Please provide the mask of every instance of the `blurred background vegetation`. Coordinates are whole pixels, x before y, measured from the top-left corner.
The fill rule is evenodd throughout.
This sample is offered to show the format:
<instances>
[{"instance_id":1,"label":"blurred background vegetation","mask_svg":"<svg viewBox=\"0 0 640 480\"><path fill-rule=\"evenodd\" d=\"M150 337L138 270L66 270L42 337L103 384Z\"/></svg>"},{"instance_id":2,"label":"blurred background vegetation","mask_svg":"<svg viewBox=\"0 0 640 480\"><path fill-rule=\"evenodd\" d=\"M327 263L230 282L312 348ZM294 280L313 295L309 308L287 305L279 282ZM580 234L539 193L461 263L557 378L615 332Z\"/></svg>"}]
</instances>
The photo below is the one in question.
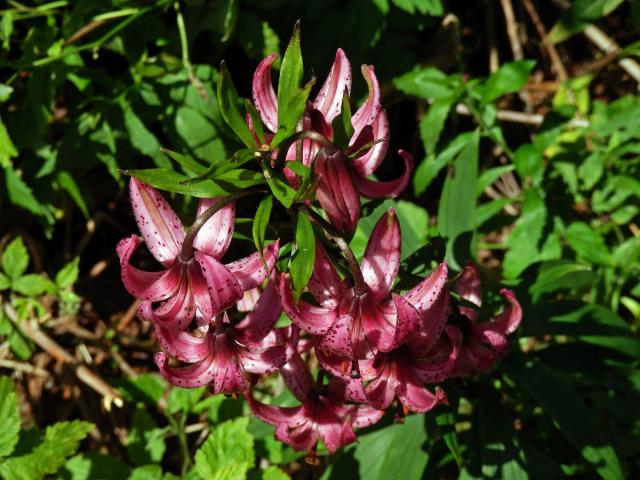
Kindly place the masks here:
<instances>
[{"instance_id":1,"label":"blurred background vegetation","mask_svg":"<svg viewBox=\"0 0 640 480\"><path fill-rule=\"evenodd\" d=\"M0 371L9 377L0 379L0 414L8 427L0 430L0 476L6 479L54 477L63 478L241 478L367 478L636 478L640 473L640 342L640 96L640 2L636 0L315 0L168 0L4 1L0 7L0 299ZM219 115L215 92L220 60L226 60L240 94L249 98L252 73L259 60L271 52L283 52L296 19L301 19L306 78L324 78L339 46L345 50L354 68L353 99L362 99L367 90L357 65L375 64L391 126L391 152L401 147L415 155L417 167L412 185L400 200L370 207L351 244L360 254L380 210L394 204L403 227L405 278L427 272L433 259L446 258L454 270L474 258L494 293L500 283L514 288L526 311L519 336L501 365L488 375L445 385L451 404L394 426L392 416L360 436L360 442L312 467L300 455L272 440L273 428L245 418L246 408L239 399L209 396L201 390L169 389L153 372L154 342L148 327L135 319L135 306L120 284L115 243L136 230L128 205L122 169L172 166L161 146L211 164L226 161L239 146ZM381 169L381 178L395 178L403 167L392 154ZM246 238L251 222L239 219L237 237ZM254 212L245 204L239 217L251 218Z\"/></svg>"}]
</instances>

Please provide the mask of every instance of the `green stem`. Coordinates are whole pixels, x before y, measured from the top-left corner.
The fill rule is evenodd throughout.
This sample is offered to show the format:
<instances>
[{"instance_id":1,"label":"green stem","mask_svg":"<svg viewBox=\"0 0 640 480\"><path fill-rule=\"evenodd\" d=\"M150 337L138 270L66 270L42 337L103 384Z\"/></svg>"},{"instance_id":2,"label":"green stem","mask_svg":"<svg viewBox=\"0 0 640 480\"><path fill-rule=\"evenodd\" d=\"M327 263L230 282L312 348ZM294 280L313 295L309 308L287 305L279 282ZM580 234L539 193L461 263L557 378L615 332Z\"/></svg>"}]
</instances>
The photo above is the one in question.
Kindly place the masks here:
<instances>
[{"instance_id":1,"label":"green stem","mask_svg":"<svg viewBox=\"0 0 640 480\"><path fill-rule=\"evenodd\" d=\"M185 67L191 72L192 70L192 66L190 61L188 41L184 19L178 2L174 2L174 7L176 11L177 19L177 23L179 34L181 46L182 56L182 61Z\"/></svg>"},{"instance_id":2,"label":"green stem","mask_svg":"<svg viewBox=\"0 0 640 480\"><path fill-rule=\"evenodd\" d=\"M337 148L326 136L314 131L301 131L294 134L284 141L278 146L278 155L276 164L276 168L280 168L284 167L286 160L286 155L291 145L300 140L308 139L318 143L324 148L330 151L335 151Z\"/></svg>"},{"instance_id":3,"label":"green stem","mask_svg":"<svg viewBox=\"0 0 640 480\"><path fill-rule=\"evenodd\" d=\"M510 160L513 161L514 154L510 147L506 143L504 139L494 133L491 128L487 125L482 116L481 112L475 107L471 101L463 101L462 103L467 107L476 121L485 132L493 141L496 144L502 149Z\"/></svg>"}]
</instances>

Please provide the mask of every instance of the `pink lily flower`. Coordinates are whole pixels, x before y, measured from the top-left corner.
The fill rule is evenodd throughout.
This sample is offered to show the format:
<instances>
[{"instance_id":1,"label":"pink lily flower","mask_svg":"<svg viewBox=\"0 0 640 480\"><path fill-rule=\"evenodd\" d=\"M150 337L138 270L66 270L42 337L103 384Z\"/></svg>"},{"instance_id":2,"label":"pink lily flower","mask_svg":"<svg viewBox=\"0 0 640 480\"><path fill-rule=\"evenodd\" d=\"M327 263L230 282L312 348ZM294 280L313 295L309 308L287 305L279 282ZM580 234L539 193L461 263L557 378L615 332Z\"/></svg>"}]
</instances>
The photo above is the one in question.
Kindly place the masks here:
<instances>
[{"instance_id":1,"label":"pink lily flower","mask_svg":"<svg viewBox=\"0 0 640 480\"><path fill-rule=\"evenodd\" d=\"M141 300L156 304L152 308L157 323L170 330L184 330L195 317L200 324L206 324L216 315L242 298L244 291L257 287L266 277L267 273L258 253L224 265L221 260L227 250L232 237L235 215L234 205L230 204L217 211L204 225L195 237L191 255L185 259L182 254L185 231L181 221L165 199L154 188L132 177L130 184L130 196L135 219L143 238L133 235L120 241L117 247L123 284L130 294ZM166 269L153 272L144 271L130 265L130 259L143 241L156 259ZM265 248L264 255L268 267L272 268L278 254L278 241ZM198 208L199 216L218 199L202 199Z\"/></svg>"},{"instance_id":2,"label":"pink lily flower","mask_svg":"<svg viewBox=\"0 0 640 480\"><path fill-rule=\"evenodd\" d=\"M252 375L259 375L276 371L286 362L292 327L273 328L282 311L277 291L273 282L269 282L250 312L236 323L231 321L226 311L216 317L215 322L202 331L198 330L199 336L186 332L177 332L166 329L158 322L149 302L142 302L138 313L141 318L151 321L155 327L157 337L165 352L156 353L154 359L163 377L171 384L182 387L193 388L210 384L211 393L224 393L228 394L245 392L255 379ZM180 367L170 367L168 355L188 365Z\"/></svg>"},{"instance_id":3,"label":"pink lily flower","mask_svg":"<svg viewBox=\"0 0 640 480\"><path fill-rule=\"evenodd\" d=\"M397 196L406 188L413 169L413 157L407 152L399 150L405 164L405 170L402 176L393 181L381 182L368 179L381 164L388 150L389 132L387 116L380 103L380 90L373 66L362 66L362 72L369 89L368 98L352 117L353 134L346 153L327 152L321 157L315 157L322 148L309 139L303 140L302 156L301 161L308 167L317 159L316 172L318 176L318 200L329 216L330 221L338 228L353 231L359 217L359 194L372 199ZM326 136L329 140L333 139L331 123L342 112L343 95L351 90L351 66L343 50L338 48L333 67L315 99L309 106L302 123L302 130L314 130ZM253 77L253 99L265 126L272 132L277 132L277 99L271 80L271 65L276 58L275 54L267 57L258 65ZM374 140L379 142L350 161L345 157ZM296 149L293 145L287 152L286 160L296 160ZM284 171L291 184L295 184L295 175L288 168Z\"/></svg>"},{"instance_id":4,"label":"pink lily flower","mask_svg":"<svg viewBox=\"0 0 640 480\"><path fill-rule=\"evenodd\" d=\"M360 272L353 272L356 277L354 285L342 280L321 245L317 244L314 270L307 289L319 304L314 305L302 300L296 303L291 292L289 277L282 275L280 291L284 311L295 324L315 337L317 348L329 354L348 358L355 361L374 357L378 351L388 352L400 346L420 325L422 314L434 300L428 297L434 293L420 285L410 292L402 296L390 293L400 265L400 245L401 241L400 226L394 211L390 209L377 223L371 235L360 266ZM443 288L446 277L446 266L440 272L436 288Z\"/></svg>"},{"instance_id":5,"label":"pink lily flower","mask_svg":"<svg viewBox=\"0 0 640 480\"><path fill-rule=\"evenodd\" d=\"M480 373L486 372L507 353L508 343L507 336L516 330L522 319L522 309L513 292L508 289L501 289L500 294L509 303L499 315L486 322L478 323L479 310L482 304L481 282L475 265L469 263L465 268L454 286L454 291L468 302L477 306L477 309L459 304L458 309L460 314L457 318L462 324L461 328L463 338L459 357L456 363L455 374L461 376L466 376L475 372Z\"/></svg>"},{"instance_id":6,"label":"pink lily flower","mask_svg":"<svg viewBox=\"0 0 640 480\"><path fill-rule=\"evenodd\" d=\"M250 392L246 393L246 398L254 414L263 421L276 426L275 438L289 445L296 450L315 452L315 446L320 436L328 451L333 452L345 445L355 442L356 436L353 429L360 428L374 424L383 416L384 412L365 405L345 404L344 382L335 378L331 380L329 385L322 385L321 381L314 382L308 369L298 354L294 354L280 371L287 386L302 405L294 407L281 407L264 404L255 399Z\"/></svg>"}]
</instances>

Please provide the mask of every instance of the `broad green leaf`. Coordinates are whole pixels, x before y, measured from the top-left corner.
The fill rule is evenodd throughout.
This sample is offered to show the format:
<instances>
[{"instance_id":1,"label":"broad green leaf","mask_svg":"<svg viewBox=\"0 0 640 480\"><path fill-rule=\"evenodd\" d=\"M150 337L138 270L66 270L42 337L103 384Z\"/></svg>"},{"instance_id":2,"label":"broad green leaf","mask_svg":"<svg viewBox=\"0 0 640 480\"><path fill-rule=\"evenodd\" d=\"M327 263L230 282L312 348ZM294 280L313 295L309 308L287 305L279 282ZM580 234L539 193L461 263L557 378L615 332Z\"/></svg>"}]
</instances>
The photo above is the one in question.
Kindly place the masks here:
<instances>
[{"instance_id":1,"label":"broad green leaf","mask_svg":"<svg viewBox=\"0 0 640 480\"><path fill-rule=\"evenodd\" d=\"M269 222L273 204L273 198L271 195L267 195L260 203L257 209L255 217L252 226L252 234L255 246L259 253L263 251L266 231Z\"/></svg>"},{"instance_id":2,"label":"broad green leaf","mask_svg":"<svg viewBox=\"0 0 640 480\"><path fill-rule=\"evenodd\" d=\"M437 144L453 103L452 99L442 99L434 102L429 108L428 112L422 119L419 126L420 134L424 147L425 151L427 155L435 154Z\"/></svg>"},{"instance_id":3,"label":"broad green leaf","mask_svg":"<svg viewBox=\"0 0 640 480\"><path fill-rule=\"evenodd\" d=\"M625 0L574 0L566 11L562 15L560 19L553 27L549 33L548 38L553 43L558 43L563 41L575 34L582 31L590 23L602 17L607 15L617 8Z\"/></svg>"},{"instance_id":4,"label":"broad green leaf","mask_svg":"<svg viewBox=\"0 0 640 480\"><path fill-rule=\"evenodd\" d=\"M448 76L443 72L433 67L428 67L424 68L419 68L394 79L394 86L405 93L419 97L428 100L447 100L456 97L461 85L461 77L457 75Z\"/></svg>"},{"instance_id":5,"label":"broad green leaf","mask_svg":"<svg viewBox=\"0 0 640 480\"><path fill-rule=\"evenodd\" d=\"M154 405L159 401L163 394L166 386L166 382L159 375L151 373L144 373L135 378L125 379L117 383L118 389L125 399L135 402L142 402Z\"/></svg>"},{"instance_id":6,"label":"broad green leaf","mask_svg":"<svg viewBox=\"0 0 640 480\"><path fill-rule=\"evenodd\" d=\"M169 160L165 157L161 151L161 145L156 137L147 127L127 102L123 101L120 103L123 111L125 128L127 129L129 139L133 147L141 153L150 156L158 167L163 168L168 168L171 166Z\"/></svg>"},{"instance_id":7,"label":"broad green leaf","mask_svg":"<svg viewBox=\"0 0 640 480\"><path fill-rule=\"evenodd\" d=\"M619 207L632 196L640 198L640 181L634 178L628 176L616 175L608 178L604 187L600 190L595 191L592 198L592 204L593 210L597 213L604 213L613 211Z\"/></svg>"},{"instance_id":8,"label":"broad green leaf","mask_svg":"<svg viewBox=\"0 0 640 480\"><path fill-rule=\"evenodd\" d=\"M0 379L0 418L2 418L2 428L0 428L0 462L2 462L1 457L5 457L11 454L18 441L21 423L18 407L18 400L12 380L8 377L2 376Z\"/></svg>"},{"instance_id":9,"label":"broad green leaf","mask_svg":"<svg viewBox=\"0 0 640 480\"><path fill-rule=\"evenodd\" d=\"M0 272L0 291L7 289L10 287L11 283L10 279L3 273Z\"/></svg>"},{"instance_id":10,"label":"broad green leaf","mask_svg":"<svg viewBox=\"0 0 640 480\"><path fill-rule=\"evenodd\" d=\"M405 418L404 424L400 425L395 424L365 435L359 435L354 454L355 459L359 462L359 478L369 480L386 480L394 478L405 480L417 480L421 479L429 457L427 453L422 450L422 444L428 439L424 428L422 415L412 415Z\"/></svg>"},{"instance_id":11,"label":"broad green leaf","mask_svg":"<svg viewBox=\"0 0 640 480\"><path fill-rule=\"evenodd\" d=\"M17 237L9 243L2 254L1 262L3 270L11 280L15 280L24 274L27 268L29 261L29 255L21 237Z\"/></svg>"},{"instance_id":12,"label":"broad green leaf","mask_svg":"<svg viewBox=\"0 0 640 480\"><path fill-rule=\"evenodd\" d=\"M474 212L475 208L475 185L477 180L479 131L477 130L455 160L447 175L440 200L438 212L438 228L441 235L447 239L447 262L455 269L460 270L472 254L471 247L472 238L475 230Z\"/></svg>"},{"instance_id":13,"label":"broad green leaf","mask_svg":"<svg viewBox=\"0 0 640 480\"><path fill-rule=\"evenodd\" d=\"M546 413L551 416L563 435L580 451L583 457L594 465L601 477L607 480L618 480L624 478L617 455L598 420L584 404L579 394L562 378L550 369L535 361L524 364L520 361L510 362L504 366L509 376L541 405Z\"/></svg>"},{"instance_id":14,"label":"broad green leaf","mask_svg":"<svg viewBox=\"0 0 640 480\"><path fill-rule=\"evenodd\" d=\"M67 457L75 453L81 440L95 427L92 423L75 420L59 422L51 426L47 427L43 441L29 453L24 455L11 457L0 464L0 475L5 480L32 480L56 473L64 464Z\"/></svg>"},{"instance_id":15,"label":"broad green leaf","mask_svg":"<svg viewBox=\"0 0 640 480\"><path fill-rule=\"evenodd\" d=\"M248 433L247 428L249 421L249 417L240 417L226 422L216 427L209 435L207 439L195 455L195 471L201 478L209 480L220 480L225 479L241 480L245 478L247 470L252 467L254 462L253 437ZM237 476L230 477L231 472Z\"/></svg>"},{"instance_id":16,"label":"broad green leaf","mask_svg":"<svg viewBox=\"0 0 640 480\"><path fill-rule=\"evenodd\" d=\"M175 118L175 126L178 134L184 142L187 150L195 157L202 160L207 164L213 164L221 162L226 158L226 154L223 142L218 133L212 120L194 109L189 107L183 106L177 110Z\"/></svg>"},{"instance_id":17,"label":"broad green leaf","mask_svg":"<svg viewBox=\"0 0 640 480\"><path fill-rule=\"evenodd\" d=\"M290 265L290 271L294 292L294 296L297 300L306 286L313 272L315 255L315 235L311 222L304 213L297 214L295 239L296 243L296 249L292 257Z\"/></svg>"},{"instance_id":18,"label":"broad green leaf","mask_svg":"<svg viewBox=\"0 0 640 480\"><path fill-rule=\"evenodd\" d=\"M482 100L485 104L491 102L505 94L519 91L527 82L529 75L535 64L534 60L521 60L502 65L496 72L489 77L484 87Z\"/></svg>"},{"instance_id":19,"label":"broad green leaf","mask_svg":"<svg viewBox=\"0 0 640 480\"><path fill-rule=\"evenodd\" d=\"M284 472L275 466L271 466L262 471L262 480L291 480L289 476Z\"/></svg>"},{"instance_id":20,"label":"broad green leaf","mask_svg":"<svg viewBox=\"0 0 640 480\"><path fill-rule=\"evenodd\" d=\"M229 72L224 62L220 69L220 77L217 90L218 102L221 113L225 121L237 135L245 146L249 148L254 149L258 147L257 143L246 122L245 116L240 107L240 99L232 80Z\"/></svg>"},{"instance_id":21,"label":"broad green leaf","mask_svg":"<svg viewBox=\"0 0 640 480\"><path fill-rule=\"evenodd\" d=\"M169 394L168 401L168 407L167 411L172 414L178 412L191 413L193 409L205 392L206 388L188 388L172 387Z\"/></svg>"},{"instance_id":22,"label":"broad green leaf","mask_svg":"<svg viewBox=\"0 0 640 480\"><path fill-rule=\"evenodd\" d=\"M190 157L170 150L166 148L162 147L161 151L175 161L181 166L186 169L198 175L202 174L209 169Z\"/></svg>"},{"instance_id":23,"label":"broad green leaf","mask_svg":"<svg viewBox=\"0 0 640 480\"><path fill-rule=\"evenodd\" d=\"M215 179L206 179L190 182L190 178L172 170L166 169L146 169L144 170L127 170L122 173L135 177L156 188L172 192L190 195L200 198L207 198L227 195L241 189L246 188L264 183L264 178L261 173L244 169L237 169L226 172Z\"/></svg>"},{"instance_id":24,"label":"broad green leaf","mask_svg":"<svg viewBox=\"0 0 640 480\"><path fill-rule=\"evenodd\" d=\"M526 268L537 260L539 253L539 244L541 240L547 215L546 207L543 200L535 190L531 189L524 192L524 200L522 205L521 214L506 242L509 248L504 258L503 271L506 278L511 279L517 278Z\"/></svg>"},{"instance_id":25,"label":"broad green leaf","mask_svg":"<svg viewBox=\"0 0 640 480\"><path fill-rule=\"evenodd\" d=\"M488 202L481 205L477 206L475 213L475 221L476 229L480 227L486 222L492 218L505 208L508 205L514 203L515 199L507 197L503 197Z\"/></svg>"},{"instance_id":26,"label":"broad green leaf","mask_svg":"<svg viewBox=\"0 0 640 480\"><path fill-rule=\"evenodd\" d=\"M11 289L26 296L38 296L44 294L45 292L54 293L57 291L57 287L54 282L40 274L27 274L13 281Z\"/></svg>"},{"instance_id":27,"label":"broad green leaf","mask_svg":"<svg viewBox=\"0 0 640 480\"><path fill-rule=\"evenodd\" d=\"M79 257L75 257L72 261L68 262L55 276L55 282L59 288L63 289L71 286L77 281L79 273Z\"/></svg>"},{"instance_id":28,"label":"broad green leaf","mask_svg":"<svg viewBox=\"0 0 640 480\"><path fill-rule=\"evenodd\" d=\"M456 430L456 414L450 409L435 416L436 422L442 431L443 438L449 450L454 457L458 465L461 466L463 462L461 451Z\"/></svg>"},{"instance_id":29,"label":"broad green leaf","mask_svg":"<svg viewBox=\"0 0 640 480\"><path fill-rule=\"evenodd\" d=\"M77 454L68 460L61 471L62 478L70 480L92 480L96 479L105 480L121 480L129 477L130 469L124 464L117 459L108 455L104 455L93 453Z\"/></svg>"},{"instance_id":30,"label":"broad green leaf","mask_svg":"<svg viewBox=\"0 0 640 480\"><path fill-rule=\"evenodd\" d=\"M538 276L536 280L529 290L534 297L538 297L542 294L564 289L584 288L593 284L596 277L590 266L573 262L569 260L553 260L541 264Z\"/></svg>"},{"instance_id":31,"label":"broad green leaf","mask_svg":"<svg viewBox=\"0 0 640 480\"><path fill-rule=\"evenodd\" d=\"M391 0L397 7L413 15L417 10L421 15L441 16L444 12L443 5L441 0Z\"/></svg>"},{"instance_id":32,"label":"broad green leaf","mask_svg":"<svg viewBox=\"0 0 640 480\"><path fill-rule=\"evenodd\" d=\"M148 465L141 466L133 470L127 480L163 480L162 466L150 464Z\"/></svg>"},{"instance_id":33,"label":"broad green leaf","mask_svg":"<svg viewBox=\"0 0 640 480\"><path fill-rule=\"evenodd\" d=\"M524 179L530 179L532 184L535 186L539 185L541 181L545 166L542 152L533 144L524 144L517 149L514 156L513 163L518 174Z\"/></svg>"},{"instance_id":34,"label":"broad green leaf","mask_svg":"<svg viewBox=\"0 0 640 480\"><path fill-rule=\"evenodd\" d=\"M611 255L603 237L591 227L583 222L574 222L567 228L566 237L568 245L585 261L606 266L611 266L613 262Z\"/></svg>"},{"instance_id":35,"label":"broad green leaf","mask_svg":"<svg viewBox=\"0 0 640 480\"><path fill-rule=\"evenodd\" d=\"M127 441L127 450L129 457L134 464L139 466L154 463L160 462L163 458L166 447L165 439L166 429L158 428L155 422L147 411L145 405L141 403L137 405L133 418Z\"/></svg>"}]
</instances>

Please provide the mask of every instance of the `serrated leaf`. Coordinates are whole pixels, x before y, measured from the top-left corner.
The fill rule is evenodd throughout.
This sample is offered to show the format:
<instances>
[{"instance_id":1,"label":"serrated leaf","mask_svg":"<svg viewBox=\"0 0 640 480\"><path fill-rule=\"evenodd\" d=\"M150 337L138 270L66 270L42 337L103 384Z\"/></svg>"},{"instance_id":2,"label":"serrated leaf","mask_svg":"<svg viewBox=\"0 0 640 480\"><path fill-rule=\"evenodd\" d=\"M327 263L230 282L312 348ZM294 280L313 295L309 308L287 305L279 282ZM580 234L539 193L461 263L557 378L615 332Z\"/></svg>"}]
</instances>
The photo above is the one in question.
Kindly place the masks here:
<instances>
[{"instance_id":1,"label":"serrated leaf","mask_svg":"<svg viewBox=\"0 0 640 480\"><path fill-rule=\"evenodd\" d=\"M169 396L167 401L168 405L168 412L173 414L178 412L191 413L193 409L207 389L205 387L199 388L187 388L173 387L170 391Z\"/></svg>"},{"instance_id":2,"label":"serrated leaf","mask_svg":"<svg viewBox=\"0 0 640 480\"><path fill-rule=\"evenodd\" d=\"M258 147L257 143L247 124L243 113L240 108L240 99L229 72L225 64L223 63L220 70L220 77L217 90L218 102L221 113L225 121L236 134L245 146L249 148L254 149Z\"/></svg>"},{"instance_id":3,"label":"serrated leaf","mask_svg":"<svg viewBox=\"0 0 640 480\"><path fill-rule=\"evenodd\" d=\"M526 83L530 73L536 61L531 60L521 60L502 65L495 73L490 76L485 85L483 91L483 96L482 100L485 104L493 101L502 95L519 91Z\"/></svg>"},{"instance_id":4,"label":"serrated leaf","mask_svg":"<svg viewBox=\"0 0 640 480\"><path fill-rule=\"evenodd\" d=\"M64 466L64 474L62 478L70 480L92 480L96 479L105 480L121 480L129 477L130 468L114 457L95 453L86 453L77 455L69 459Z\"/></svg>"},{"instance_id":5,"label":"serrated leaf","mask_svg":"<svg viewBox=\"0 0 640 480\"><path fill-rule=\"evenodd\" d=\"M133 470L127 480L162 480L163 476L162 467L159 465L151 465L147 465L141 466Z\"/></svg>"},{"instance_id":6,"label":"serrated leaf","mask_svg":"<svg viewBox=\"0 0 640 480\"><path fill-rule=\"evenodd\" d=\"M165 429L157 428L156 424L142 404L138 404L134 414L127 442L127 451L130 458L134 464L139 466L151 463L156 463L162 460L166 447L165 438Z\"/></svg>"},{"instance_id":7,"label":"serrated leaf","mask_svg":"<svg viewBox=\"0 0 640 480\"><path fill-rule=\"evenodd\" d=\"M51 216L45 209L37 198L33 195L33 191L25 181L11 168L6 168L5 173L6 191L9 199L12 203L21 207L31 212L36 215L44 216L49 220L51 220Z\"/></svg>"},{"instance_id":8,"label":"serrated leaf","mask_svg":"<svg viewBox=\"0 0 640 480\"><path fill-rule=\"evenodd\" d=\"M567 242L572 249L584 260L590 262L606 266L611 266L613 262L612 257L603 237L586 223L582 222L574 222L567 228L566 235Z\"/></svg>"},{"instance_id":9,"label":"serrated leaf","mask_svg":"<svg viewBox=\"0 0 640 480\"><path fill-rule=\"evenodd\" d=\"M253 437L247 431L249 420L248 416L230 420L216 427L210 434L202 446L195 454L195 471L201 478L209 480L213 479L218 480L241 480L246 478L246 471L254 465Z\"/></svg>"},{"instance_id":10,"label":"serrated leaf","mask_svg":"<svg viewBox=\"0 0 640 480\"><path fill-rule=\"evenodd\" d=\"M262 471L262 480L291 480L289 476L279 468L275 466L271 466Z\"/></svg>"},{"instance_id":11,"label":"serrated leaf","mask_svg":"<svg viewBox=\"0 0 640 480\"><path fill-rule=\"evenodd\" d=\"M26 271L29 261L29 255L21 237L17 237L9 243L2 254L1 262L3 270L11 280L15 280L21 276Z\"/></svg>"},{"instance_id":12,"label":"serrated leaf","mask_svg":"<svg viewBox=\"0 0 640 480\"><path fill-rule=\"evenodd\" d=\"M0 417L2 420L2 428L0 428L0 457L6 457L12 453L18 441L21 423L18 407L18 400L12 380L8 377L2 376L0 379Z\"/></svg>"},{"instance_id":13,"label":"serrated leaf","mask_svg":"<svg viewBox=\"0 0 640 480\"><path fill-rule=\"evenodd\" d=\"M270 218L273 202L273 198L271 195L267 195L260 203L257 209L255 217L252 226L252 234L255 246L258 252L262 252L264 245L266 231Z\"/></svg>"},{"instance_id":14,"label":"serrated leaf","mask_svg":"<svg viewBox=\"0 0 640 480\"><path fill-rule=\"evenodd\" d=\"M441 197L438 212L438 228L441 235L447 239L447 261L454 269L461 270L463 265L471 256L471 243L475 228L474 213L476 201L475 196L475 187L477 179L479 132L477 129L456 159L446 178Z\"/></svg>"},{"instance_id":15,"label":"serrated leaf","mask_svg":"<svg viewBox=\"0 0 640 480\"><path fill-rule=\"evenodd\" d=\"M79 257L75 257L72 261L68 262L56 275L55 282L59 288L63 289L71 286L77 281L79 273Z\"/></svg>"},{"instance_id":16,"label":"serrated leaf","mask_svg":"<svg viewBox=\"0 0 640 480\"><path fill-rule=\"evenodd\" d=\"M57 288L54 282L40 274L28 274L19 278L12 282L12 290L27 296L38 296L44 294L45 292L52 293L56 292Z\"/></svg>"},{"instance_id":17,"label":"serrated leaf","mask_svg":"<svg viewBox=\"0 0 640 480\"><path fill-rule=\"evenodd\" d=\"M4 290L9 288L11 284L10 279L4 274L0 272L0 291Z\"/></svg>"},{"instance_id":18,"label":"serrated leaf","mask_svg":"<svg viewBox=\"0 0 640 480\"><path fill-rule=\"evenodd\" d=\"M297 216L295 237L296 245L296 249L291 261L290 267L290 271L294 292L294 296L297 300L306 286L313 272L315 255L315 236L312 224L306 215L300 212Z\"/></svg>"},{"instance_id":19,"label":"serrated leaf","mask_svg":"<svg viewBox=\"0 0 640 480\"><path fill-rule=\"evenodd\" d=\"M56 473L65 462L67 457L75 453L81 440L95 427L92 423L75 420L68 422L59 422L51 426L47 427L43 441L30 453L23 455L9 458L0 464L0 475L6 480L32 480Z\"/></svg>"}]
</instances>

